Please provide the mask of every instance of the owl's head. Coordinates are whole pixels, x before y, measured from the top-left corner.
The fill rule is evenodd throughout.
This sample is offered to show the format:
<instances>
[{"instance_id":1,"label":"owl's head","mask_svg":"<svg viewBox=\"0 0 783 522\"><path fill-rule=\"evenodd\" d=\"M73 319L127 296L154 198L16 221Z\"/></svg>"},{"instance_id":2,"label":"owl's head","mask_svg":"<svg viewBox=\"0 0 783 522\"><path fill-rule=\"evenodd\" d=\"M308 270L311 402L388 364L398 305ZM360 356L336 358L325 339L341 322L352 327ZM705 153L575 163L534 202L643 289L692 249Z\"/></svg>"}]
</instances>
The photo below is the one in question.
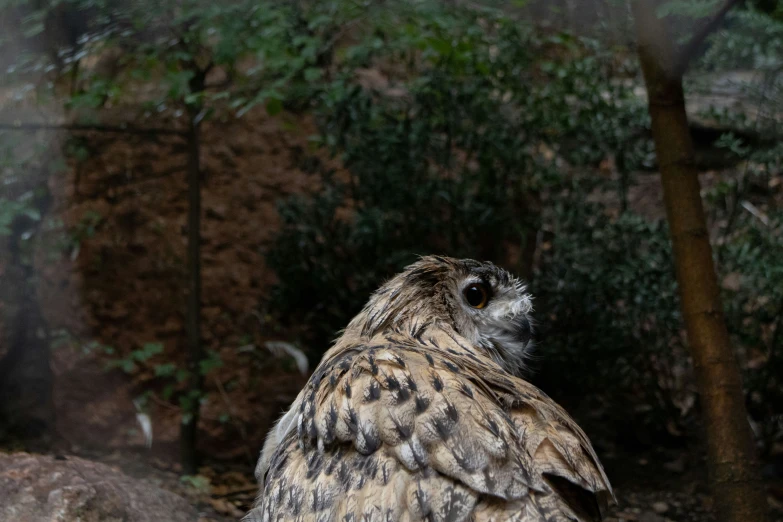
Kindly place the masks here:
<instances>
[{"instance_id":1,"label":"owl's head","mask_svg":"<svg viewBox=\"0 0 783 522\"><path fill-rule=\"evenodd\" d=\"M386 329L396 327L420 328L429 323L437 322L449 326L473 347L485 353L512 373L518 373L524 366L524 361L532 346L532 301L522 282L504 270L491 263L437 256L428 256L422 258L386 283L374 294L362 312L354 319L346 330L368 338Z\"/></svg>"}]
</instances>

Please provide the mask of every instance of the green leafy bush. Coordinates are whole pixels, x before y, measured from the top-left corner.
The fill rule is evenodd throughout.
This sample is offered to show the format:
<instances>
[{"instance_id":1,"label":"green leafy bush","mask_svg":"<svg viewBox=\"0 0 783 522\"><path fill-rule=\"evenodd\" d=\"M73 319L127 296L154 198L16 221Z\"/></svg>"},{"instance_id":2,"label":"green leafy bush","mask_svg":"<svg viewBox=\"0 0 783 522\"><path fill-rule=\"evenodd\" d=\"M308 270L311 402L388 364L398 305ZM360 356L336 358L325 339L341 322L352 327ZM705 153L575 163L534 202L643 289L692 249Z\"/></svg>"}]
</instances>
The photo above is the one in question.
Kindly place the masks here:
<instances>
[{"instance_id":1,"label":"green leafy bush","mask_svg":"<svg viewBox=\"0 0 783 522\"><path fill-rule=\"evenodd\" d=\"M710 46L697 65L703 68L714 70L753 69L762 70L780 67L783 60L783 23L778 19L752 7L745 9L732 10L727 17L728 30L717 32L710 37Z\"/></svg>"},{"instance_id":2,"label":"green leafy bush","mask_svg":"<svg viewBox=\"0 0 783 522\"><path fill-rule=\"evenodd\" d=\"M640 422L663 427L668 419L679 420L693 405L693 388L690 384L690 364L685 350L671 247L668 230L663 221L650 221L629 211L615 218L604 205L580 201L581 190L575 188L572 195L563 192L550 209L551 239L544 250L532 287L538 313L538 338L540 342L535 378L554 386L553 393L565 396L585 398L594 407L603 405L610 396L616 405L625 401L646 415Z\"/></svg>"},{"instance_id":3,"label":"green leafy bush","mask_svg":"<svg viewBox=\"0 0 783 522\"><path fill-rule=\"evenodd\" d=\"M757 425L757 434L765 450L769 450L775 442L783 439L783 384L780 377L783 373L783 214L779 209L781 170L783 154L783 145L777 144L766 148L753 146L731 135L726 135L720 140L723 146L735 152L746 164L738 179L716 185L709 194L715 214L714 220L719 223L722 233L718 239L717 253L723 270L727 321L744 375L744 381L747 392L749 413Z\"/></svg>"},{"instance_id":4,"label":"green leafy bush","mask_svg":"<svg viewBox=\"0 0 783 522\"><path fill-rule=\"evenodd\" d=\"M624 84L603 81L606 76L629 74L624 64L619 65L594 42L563 34L543 35L496 12L461 9L442 10L430 4L411 3L410 10L390 10L353 45L338 51L341 60L332 68L333 81L319 91L315 108L321 130L319 141L338 157L345 170L323 168L320 192L284 202L280 209L284 227L267 256L280 281L271 307L279 316L308 326L303 334L310 343L313 357L318 358L336 331L345 325L380 282L423 253L444 252L450 255L509 261L517 271L529 273L533 260L529 258L541 220L541 194L567 180L569 164L597 164L610 151L618 151L628 167L637 167L649 159L649 143L639 131L646 125L646 112Z\"/></svg>"},{"instance_id":5,"label":"green leafy bush","mask_svg":"<svg viewBox=\"0 0 783 522\"><path fill-rule=\"evenodd\" d=\"M313 95L321 133L317 141L339 158L340 170L322 164L319 191L281 203L282 230L267 256L279 279L270 308L283 323L307 325L301 333L315 360L381 281L421 254L436 252L494 260L532 278L531 289L536 298L540 347L531 376L555 395L585 398L597 406L622 402L639 413L641 424L677 434L694 419L696 393L680 315L670 240L665 222L626 212L627 187L633 183L630 173L649 168L653 162L646 110L630 91L637 72L594 41L538 32L493 11L441 10L431 4L411 7L407 15L387 10L379 23L352 37L358 43L338 50L328 74L335 79ZM773 329L774 303L783 302L774 291L759 304L748 287L727 302L727 317L742 354ZM761 286L776 279L775 250L743 226L744 233L719 244L734 261L720 265L724 275L741 269L744 280ZM775 402L777 354L761 367L746 366L747 393ZM755 159L766 173L779 172L780 151L766 151ZM616 172L606 177L593 168L611 158ZM768 427L779 411L774 407L757 418ZM589 202L593 193L611 196L620 203ZM761 150L744 143L734 145L733 153ZM714 221L725 220L729 209L716 207ZM763 305L766 312L754 315L753 310Z\"/></svg>"},{"instance_id":6,"label":"green leafy bush","mask_svg":"<svg viewBox=\"0 0 783 522\"><path fill-rule=\"evenodd\" d=\"M738 283L726 291L727 314L729 319L729 328L739 352L748 396L748 406L751 416L758 424L758 434L765 449L770 449L773 443L783 438L783 383L781 379L783 371L783 213L778 211L769 216L767 225L752 215L742 216L732 239L722 248L723 257L728 260L728 267L738 279Z\"/></svg>"}]
</instances>

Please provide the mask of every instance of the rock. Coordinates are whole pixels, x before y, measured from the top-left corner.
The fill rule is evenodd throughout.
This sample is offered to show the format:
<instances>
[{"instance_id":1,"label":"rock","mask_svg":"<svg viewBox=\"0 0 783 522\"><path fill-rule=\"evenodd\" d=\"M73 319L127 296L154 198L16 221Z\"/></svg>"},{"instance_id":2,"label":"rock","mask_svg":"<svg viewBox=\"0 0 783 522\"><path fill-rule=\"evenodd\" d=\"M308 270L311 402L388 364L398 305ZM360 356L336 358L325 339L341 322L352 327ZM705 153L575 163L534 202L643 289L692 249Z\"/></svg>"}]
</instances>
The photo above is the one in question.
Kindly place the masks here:
<instances>
[{"instance_id":1,"label":"rock","mask_svg":"<svg viewBox=\"0 0 783 522\"><path fill-rule=\"evenodd\" d=\"M206 208L206 217L208 218L215 219L221 221L225 221L227 214L227 208L223 205L216 205Z\"/></svg>"},{"instance_id":2,"label":"rock","mask_svg":"<svg viewBox=\"0 0 783 522\"><path fill-rule=\"evenodd\" d=\"M741 290L742 284L741 274L737 272L731 272L724 277L721 285L724 289L735 292Z\"/></svg>"},{"instance_id":3,"label":"rock","mask_svg":"<svg viewBox=\"0 0 783 522\"><path fill-rule=\"evenodd\" d=\"M761 103L759 94L765 90L765 76L757 70L724 71L691 75L690 80L692 84L686 105L689 120L694 124L709 128L725 129L723 122L715 120L709 112L714 111L720 112L726 110L732 113L744 115L748 121L753 122L761 119L758 124L779 122L781 115L778 111L770 110Z\"/></svg>"},{"instance_id":4,"label":"rock","mask_svg":"<svg viewBox=\"0 0 783 522\"><path fill-rule=\"evenodd\" d=\"M664 518L658 514L651 511L647 511L642 513L639 517L639 522L665 522Z\"/></svg>"},{"instance_id":5,"label":"rock","mask_svg":"<svg viewBox=\"0 0 783 522\"><path fill-rule=\"evenodd\" d=\"M663 514L667 512L669 509L669 507L667 503L662 501L658 501L658 502L653 503L652 507L655 512L659 514Z\"/></svg>"},{"instance_id":6,"label":"rock","mask_svg":"<svg viewBox=\"0 0 783 522\"><path fill-rule=\"evenodd\" d=\"M196 512L183 498L148 483L136 480L106 465L73 457L64 458L22 453L14 454L0 454L0 520L19 522L162 522L195 522L198 518Z\"/></svg>"},{"instance_id":7,"label":"rock","mask_svg":"<svg viewBox=\"0 0 783 522\"><path fill-rule=\"evenodd\" d=\"M684 473L685 469L685 464L684 459L680 458L679 459L669 462L663 464L663 467L667 470L676 473Z\"/></svg>"}]
</instances>

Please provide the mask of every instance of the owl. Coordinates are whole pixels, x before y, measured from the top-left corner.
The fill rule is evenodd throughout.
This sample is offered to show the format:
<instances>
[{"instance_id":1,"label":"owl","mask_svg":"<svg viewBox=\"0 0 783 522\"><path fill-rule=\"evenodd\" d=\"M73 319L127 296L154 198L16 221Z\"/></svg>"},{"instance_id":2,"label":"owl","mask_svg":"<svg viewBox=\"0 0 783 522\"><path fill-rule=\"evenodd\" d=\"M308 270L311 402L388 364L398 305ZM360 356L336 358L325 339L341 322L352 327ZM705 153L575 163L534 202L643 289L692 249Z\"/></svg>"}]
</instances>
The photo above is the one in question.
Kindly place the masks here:
<instances>
[{"instance_id":1,"label":"owl","mask_svg":"<svg viewBox=\"0 0 783 522\"><path fill-rule=\"evenodd\" d=\"M422 258L382 286L336 340L290 408L269 433L255 472L262 485L260 496L245 521L393 522L398 521L460 522L511 521L523 522L598 521L614 498L609 481L587 437L566 412L541 391L519 377L531 345L531 298L521 281L490 263L436 256Z\"/></svg>"}]
</instances>

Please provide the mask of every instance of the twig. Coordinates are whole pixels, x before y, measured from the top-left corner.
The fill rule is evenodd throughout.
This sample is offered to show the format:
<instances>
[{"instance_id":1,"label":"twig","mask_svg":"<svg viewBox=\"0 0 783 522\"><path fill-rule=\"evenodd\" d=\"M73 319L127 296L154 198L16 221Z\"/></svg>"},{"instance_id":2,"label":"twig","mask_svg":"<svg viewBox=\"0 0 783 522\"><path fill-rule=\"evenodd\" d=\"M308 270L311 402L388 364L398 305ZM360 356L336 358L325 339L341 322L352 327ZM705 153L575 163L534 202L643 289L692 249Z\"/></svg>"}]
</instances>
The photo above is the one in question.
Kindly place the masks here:
<instances>
[{"instance_id":1,"label":"twig","mask_svg":"<svg viewBox=\"0 0 783 522\"><path fill-rule=\"evenodd\" d=\"M677 54L677 60L675 65L674 74L677 76L683 75L693 57L698 49L707 37L718 28L729 11L742 0L726 0L722 6L707 22L703 24L685 45L681 48Z\"/></svg>"},{"instance_id":2,"label":"twig","mask_svg":"<svg viewBox=\"0 0 783 522\"><path fill-rule=\"evenodd\" d=\"M244 442L243 447L245 451L248 461L252 462L254 459L251 451L247 444L248 438L244 425L236 416L230 400L220 380L216 377L213 379L227 408L232 419Z\"/></svg>"},{"instance_id":3,"label":"twig","mask_svg":"<svg viewBox=\"0 0 783 522\"><path fill-rule=\"evenodd\" d=\"M765 214L750 202L743 200L740 205L752 215L761 221L761 223L768 227L770 226L769 219L766 214Z\"/></svg>"},{"instance_id":4,"label":"twig","mask_svg":"<svg viewBox=\"0 0 783 522\"><path fill-rule=\"evenodd\" d=\"M173 411L181 411L181 408L178 406L162 399L158 398L155 393L149 395L152 401L161 406Z\"/></svg>"},{"instance_id":5,"label":"twig","mask_svg":"<svg viewBox=\"0 0 783 522\"><path fill-rule=\"evenodd\" d=\"M259 488L260 487L254 484L252 485L242 486L231 488L221 493L213 493L212 496L215 497L227 497L243 493L257 493Z\"/></svg>"}]
</instances>

